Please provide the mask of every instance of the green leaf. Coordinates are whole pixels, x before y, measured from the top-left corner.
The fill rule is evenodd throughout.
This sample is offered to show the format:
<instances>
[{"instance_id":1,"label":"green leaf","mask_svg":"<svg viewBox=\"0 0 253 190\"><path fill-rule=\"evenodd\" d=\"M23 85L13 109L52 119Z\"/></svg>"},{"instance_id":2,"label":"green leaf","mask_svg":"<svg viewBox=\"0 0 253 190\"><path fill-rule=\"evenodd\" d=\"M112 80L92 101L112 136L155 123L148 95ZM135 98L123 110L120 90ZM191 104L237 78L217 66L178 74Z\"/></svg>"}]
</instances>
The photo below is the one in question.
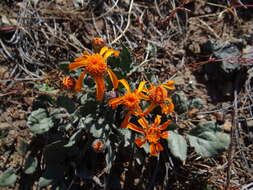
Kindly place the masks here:
<instances>
[{"instance_id":1,"label":"green leaf","mask_svg":"<svg viewBox=\"0 0 253 190\"><path fill-rule=\"evenodd\" d=\"M169 138L167 140L169 149L173 156L180 159L183 163L186 159L187 155L187 143L184 137L174 132L170 131L169 134Z\"/></svg>"},{"instance_id":2,"label":"green leaf","mask_svg":"<svg viewBox=\"0 0 253 190\"><path fill-rule=\"evenodd\" d=\"M69 69L68 68L69 62L64 62L60 63L59 67L65 74L69 74Z\"/></svg>"},{"instance_id":3,"label":"green leaf","mask_svg":"<svg viewBox=\"0 0 253 190\"><path fill-rule=\"evenodd\" d=\"M70 137L68 144L64 145L64 147L70 147L74 145L77 141L79 141L83 134L83 129L80 129Z\"/></svg>"},{"instance_id":4,"label":"green leaf","mask_svg":"<svg viewBox=\"0 0 253 190\"><path fill-rule=\"evenodd\" d=\"M69 148L64 146L67 143L62 141L57 141L50 144L45 147L44 155L45 163L48 164L55 164L64 162L68 155Z\"/></svg>"},{"instance_id":5,"label":"green leaf","mask_svg":"<svg viewBox=\"0 0 253 190\"><path fill-rule=\"evenodd\" d=\"M38 185L40 188L45 187L51 184L56 183L62 180L62 179L64 175L64 169L61 165L57 164L52 164L48 165L45 171L42 176L39 180Z\"/></svg>"},{"instance_id":6,"label":"green leaf","mask_svg":"<svg viewBox=\"0 0 253 190\"><path fill-rule=\"evenodd\" d=\"M172 122L168 125L167 130L171 131L172 129L172 131L178 129L178 125L174 122Z\"/></svg>"},{"instance_id":7,"label":"green leaf","mask_svg":"<svg viewBox=\"0 0 253 190\"><path fill-rule=\"evenodd\" d=\"M188 138L191 146L195 148L195 151L201 155L203 157L212 157L220 154L224 152L228 147L230 143L230 137L228 134L221 132L221 128L218 126L213 122L204 122L206 123L201 123L199 124L190 131L189 135L187 135Z\"/></svg>"},{"instance_id":8,"label":"green leaf","mask_svg":"<svg viewBox=\"0 0 253 190\"><path fill-rule=\"evenodd\" d=\"M140 147L143 148L143 149L148 155L150 152L150 147L149 143L146 143Z\"/></svg>"},{"instance_id":9,"label":"green leaf","mask_svg":"<svg viewBox=\"0 0 253 190\"><path fill-rule=\"evenodd\" d=\"M124 146L125 147L129 146L132 142L132 134L130 130L126 128L118 128L117 126L116 130L120 133L122 138L123 138Z\"/></svg>"},{"instance_id":10,"label":"green leaf","mask_svg":"<svg viewBox=\"0 0 253 190\"><path fill-rule=\"evenodd\" d=\"M33 125L29 127L30 131L34 133L35 134L42 134L50 130L54 125L54 124L51 118L45 118L43 119L36 124L33 124Z\"/></svg>"},{"instance_id":11,"label":"green leaf","mask_svg":"<svg viewBox=\"0 0 253 190\"><path fill-rule=\"evenodd\" d=\"M115 152L112 147L110 142L109 139L106 143L107 151L105 159L106 161L107 173L110 173L111 168L113 163L116 158Z\"/></svg>"},{"instance_id":12,"label":"green leaf","mask_svg":"<svg viewBox=\"0 0 253 190\"><path fill-rule=\"evenodd\" d=\"M123 45L122 46L122 51L121 51L119 56L121 60L120 63L120 65L119 65L122 70L122 71L127 72L131 71L130 70L131 62L132 62L131 55L127 48Z\"/></svg>"},{"instance_id":13,"label":"green leaf","mask_svg":"<svg viewBox=\"0 0 253 190\"><path fill-rule=\"evenodd\" d=\"M67 112L66 111L64 108L60 108L58 109L54 109L50 112L50 116L53 120L57 120L62 119L64 115L66 115Z\"/></svg>"},{"instance_id":14,"label":"green leaf","mask_svg":"<svg viewBox=\"0 0 253 190\"><path fill-rule=\"evenodd\" d=\"M35 110L39 109L40 108L46 109L48 106L54 104L55 101L54 100L51 96L45 94L38 96L33 102L32 109Z\"/></svg>"},{"instance_id":15,"label":"green leaf","mask_svg":"<svg viewBox=\"0 0 253 190\"><path fill-rule=\"evenodd\" d=\"M8 187L12 185L16 182L17 176L15 173L15 170L13 168L9 168L3 172L0 176L0 187Z\"/></svg>"},{"instance_id":16,"label":"green leaf","mask_svg":"<svg viewBox=\"0 0 253 190\"><path fill-rule=\"evenodd\" d=\"M23 156L25 156L29 148L29 144L24 140L22 139L18 139L18 142L16 148L17 152Z\"/></svg>"},{"instance_id":17,"label":"green leaf","mask_svg":"<svg viewBox=\"0 0 253 190\"><path fill-rule=\"evenodd\" d=\"M46 110L42 108L40 108L37 110L32 112L32 113L28 118L27 124L29 127L30 131L34 133L35 134L41 134L46 132L50 130L54 125L52 118L49 118L48 119Z\"/></svg>"},{"instance_id":18,"label":"green leaf","mask_svg":"<svg viewBox=\"0 0 253 190\"><path fill-rule=\"evenodd\" d=\"M47 114L46 109L40 108L32 112L30 116L28 118L28 125L32 125L33 123L37 123L41 120L47 117Z\"/></svg>"},{"instance_id":19,"label":"green leaf","mask_svg":"<svg viewBox=\"0 0 253 190\"><path fill-rule=\"evenodd\" d=\"M0 139L6 137L8 135L8 131L10 130L7 129L0 129Z\"/></svg>"},{"instance_id":20,"label":"green leaf","mask_svg":"<svg viewBox=\"0 0 253 190\"><path fill-rule=\"evenodd\" d=\"M105 134L105 130L109 128L108 126L109 125L105 123L105 119L104 118L101 118L97 119L93 119L90 124L87 124L86 127L89 127L89 132L94 136L92 137L99 138L103 138L104 134Z\"/></svg>"},{"instance_id":21,"label":"green leaf","mask_svg":"<svg viewBox=\"0 0 253 190\"><path fill-rule=\"evenodd\" d=\"M58 97L56 102L58 106L63 107L70 113L73 113L75 110L75 105L73 101L67 96L60 96Z\"/></svg>"},{"instance_id":22,"label":"green leaf","mask_svg":"<svg viewBox=\"0 0 253 190\"><path fill-rule=\"evenodd\" d=\"M50 94L54 94L58 93L59 90L54 88L55 87L52 87L45 83L41 84L36 84L34 87L35 89L41 92L50 93Z\"/></svg>"},{"instance_id":23,"label":"green leaf","mask_svg":"<svg viewBox=\"0 0 253 190\"><path fill-rule=\"evenodd\" d=\"M35 172L38 164L38 161L36 157L29 156L26 160L24 168L24 173L29 174L31 174Z\"/></svg>"}]
</instances>

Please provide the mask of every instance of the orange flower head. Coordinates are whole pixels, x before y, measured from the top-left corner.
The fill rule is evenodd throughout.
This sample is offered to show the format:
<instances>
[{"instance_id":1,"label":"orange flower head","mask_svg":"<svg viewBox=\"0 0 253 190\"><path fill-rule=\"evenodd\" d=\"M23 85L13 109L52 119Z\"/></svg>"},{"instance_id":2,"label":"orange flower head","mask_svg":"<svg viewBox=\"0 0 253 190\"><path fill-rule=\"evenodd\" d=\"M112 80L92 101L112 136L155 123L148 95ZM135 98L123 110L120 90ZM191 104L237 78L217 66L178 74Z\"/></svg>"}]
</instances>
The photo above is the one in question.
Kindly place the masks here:
<instances>
[{"instance_id":1,"label":"orange flower head","mask_svg":"<svg viewBox=\"0 0 253 190\"><path fill-rule=\"evenodd\" d=\"M157 128L151 127L147 129L146 132L146 138L150 143L154 143L154 144L158 143L159 139L160 141L161 131Z\"/></svg>"},{"instance_id":2,"label":"orange flower head","mask_svg":"<svg viewBox=\"0 0 253 190\"><path fill-rule=\"evenodd\" d=\"M167 91L164 87L160 86L156 87L155 86L151 86L149 90L148 96L149 96L150 101L155 102L153 103L159 104L163 103L168 96L168 92Z\"/></svg>"},{"instance_id":3,"label":"orange flower head","mask_svg":"<svg viewBox=\"0 0 253 190\"><path fill-rule=\"evenodd\" d=\"M150 126L147 122L144 117L140 118L138 121L142 128L139 127L134 124L129 122L126 127L137 132L144 134L144 137L142 137L135 139L135 141L136 145L140 147L141 146L147 142L149 142L150 146L150 154L153 156L157 156L159 152L163 150L163 148L159 141L160 141L161 137L163 139L167 139L168 137L168 132L166 131L164 131L171 122L171 120L169 120L160 125L161 120L161 116L159 115L157 115L155 119L155 122Z\"/></svg>"},{"instance_id":4,"label":"orange flower head","mask_svg":"<svg viewBox=\"0 0 253 190\"><path fill-rule=\"evenodd\" d=\"M65 89L72 89L74 87L75 83L75 79L71 78L73 77L67 76L63 78L62 83Z\"/></svg>"},{"instance_id":5,"label":"orange flower head","mask_svg":"<svg viewBox=\"0 0 253 190\"><path fill-rule=\"evenodd\" d=\"M138 107L138 106L140 102L140 98L134 93L129 93L125 94L122 98L122 104L126 106L128 109L132 110Z\"/></svg>"},{"instance_id":6,"label":"orange flower head","mask_svg":"<svg viewBox=\"0 0 253 190\"><path fill-rule=\"evenodd\" d=\"M168 114L174 111L174 105L171 98L168 97L168 94L169 95L167 90L173 90L175 89L174 85L174 81L168 81L167 83L156 86L151 85L149 88L144 90L146 94L140 93L142 94L140 94L142 98L150 102L151 103L149 107L144 111L142 115L144 116L145 115L152 111L155 107L160 106L163 114Z\"/></svg>"},{"instance_id":7,"label":"orange flower head","mask_svg":"<svg viewBox=\"0 0 253 190\"><path fill-rule=\"evenodd\" d=\"M74 62L69 64L69 70L73 70L76 69L81 68L85 69L83 71L76 82L75 87L75 91L77 92L81 91L82 83L84 78L86 74L90 74L94 79L96 84L96 97L97 101L101 101L103 100L105 89L106 91L104 78L106 73L108 73L113 85L113 89L116 89L118 85L118 80L116 76L112 71L112 70L108 68L107 63L107 58L112 55L115 54L116 51L107 47L103 47L100 51L100 52L95 54L91 54L86 52L83 53L83 56L76 58Z\"/></svg>"},{"instance_id":8,"label":"orange flower head","mask_svg":"<svg viewBox=\"0 0 253 190\"><path fill-rule=\"evenodd\" d=\"M138 87L134 92L132 92L128 83L125 79L122 79L118 81L123 84L127 91L125 95L115 98L111 99L108 103L114 109L119 105L124 105L128 110L128 112L125 117L121 125L122 128L125 128L132 114L139 115L143 112L142 111L140 105L141 98L139 94L140 94L146 82L144 81L141 82Z\"/></svg>"},{"instance_id":9,"label":"orange flower head","mask_svg":"<svg viewBox=\"0 0 253 190\"><path fill-rule=\"evenodd\" d=\"M96 54L92 55L88 55L86 59L86 61L88 64L86 66L86 72L93 76L94 77L102 77L107 71L107 65L103 57L99 54Z\"/></svg>"}]
</instances>

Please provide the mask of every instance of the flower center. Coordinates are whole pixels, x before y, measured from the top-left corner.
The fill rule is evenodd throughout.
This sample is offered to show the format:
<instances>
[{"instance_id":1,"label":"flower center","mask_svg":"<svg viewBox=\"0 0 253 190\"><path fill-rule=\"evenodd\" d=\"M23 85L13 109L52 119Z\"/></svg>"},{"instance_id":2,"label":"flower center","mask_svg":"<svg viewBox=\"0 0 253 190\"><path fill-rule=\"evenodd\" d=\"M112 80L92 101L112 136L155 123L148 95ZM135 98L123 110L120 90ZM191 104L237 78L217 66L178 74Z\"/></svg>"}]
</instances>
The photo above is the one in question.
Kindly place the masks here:
<instances>
[{"instance_id":1,"label":"flower center","mask_svg":"<svg viewBox=\"0 0 253 190\"><path fill-rule=\"evenodd\" d=\"M163 88L163 87L157 86L159 87L151 87L151 89L149 91L149 97L151 101L157 104L160 104L164 102L166 97L167 97L168 93L167 93L166 89Z\"/></svg>"},{"instance_id":2,"label":"flower center","mask_svg":"<svg viewBox=\"0 0 253 190\"><path fill-rule=\"evenodd\" d=\"M151 143L155 143L155 144L159 141L160 137L160 130L156 128L150 127L152 128L147 129L146 134L146 139Z\"/></svg>"},{"instance_id":3,"label":"flower center","mask_svg":"<svg viewBox=\"0 0 253 190\"><path fill-rule=\"evenodd\" d=\"M88 56L86 62L87 60L87 64L85 68L87 73L88 73L95 77L98 76L102 76L105 72L106 74L107 69L107 65L105 61L101 55L99 54L96 54Z\"/></svg>"},{"instance_id":4,"label":"flower center","mask_svg":"<svg viewBox=\"0 0 253 190\"><path fill-rule=\"evenodd\" d=\"M138 95L137 97L135 93L126 93L128 94L124 95L124 101L123 103L127 108L132 109L136 108L139 103L140 99L139 101Z\"/></svg>"}]
</instances>

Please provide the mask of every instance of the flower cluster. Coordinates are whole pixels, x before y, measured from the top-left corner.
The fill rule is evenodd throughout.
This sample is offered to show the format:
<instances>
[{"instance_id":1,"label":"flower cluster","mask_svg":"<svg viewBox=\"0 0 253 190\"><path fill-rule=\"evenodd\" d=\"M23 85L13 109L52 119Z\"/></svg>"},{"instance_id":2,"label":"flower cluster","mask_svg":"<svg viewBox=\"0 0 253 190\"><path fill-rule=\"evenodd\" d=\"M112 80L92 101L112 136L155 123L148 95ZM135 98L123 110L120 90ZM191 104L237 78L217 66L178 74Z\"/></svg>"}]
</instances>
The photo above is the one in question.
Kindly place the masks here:
<instances>
[{"instance_id":1,"label":"flower cluster","mask_svg":"<svg viewBox=\"0 0 253 190\"><path fill-rule=\"evenodd\" d=\"M76 69L82 69L82 72L77 80L66 76L63 80L63 84L66 89L72 89L77 92L82 91L82 84L86 74L92 76L96 85L96 101L103 101L106 88L105 78L108 74L113 86L113 90L117 90L119 84L123 85L125 89L125 93L120 96L110 99L108 105L114 109L121 104L127 111L121 126L123 128L127 128L144 135L144 137L137 138L135 142L137 146L141 146L147 142L150 144L150 154L153 156L157 156L159 152L164 149L160 143L160 139L166 139L170 135L165 131L172 120L169 120L160 125L161 121L161 116L157 115L153 124L150 126L144 117L150 113L155 107L161 106L161 114L171 114L174 110L174 105L171 98L169 96L171 91L175 89L173 80L156 86L145 81L141 81L137 89L131 90L130 86L126 79L118 79L116 75L109 67L110 67L107 63L107 59L111 56L119 56L120 52L109 48L104 44L106 43L100 38L96 38L91 41L95 53L84 52L82 56L76 59L68 65L69 72ZM132 115L139 117L138 122L141 127L140 127L135 124L130 122ZM146 101L150 104L144 111L142 108L142 101Z\"/></svg>"}]
</instances>

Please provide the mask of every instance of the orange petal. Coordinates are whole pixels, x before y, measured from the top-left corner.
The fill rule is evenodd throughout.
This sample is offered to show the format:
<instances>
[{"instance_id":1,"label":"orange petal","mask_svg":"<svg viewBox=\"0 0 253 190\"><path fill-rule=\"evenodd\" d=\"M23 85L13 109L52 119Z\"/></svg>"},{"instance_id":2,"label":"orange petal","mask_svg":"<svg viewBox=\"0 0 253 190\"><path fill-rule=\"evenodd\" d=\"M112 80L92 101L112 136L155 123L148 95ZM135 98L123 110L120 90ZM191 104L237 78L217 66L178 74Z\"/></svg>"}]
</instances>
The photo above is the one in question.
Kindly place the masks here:
<instances>
[{"instance_id":1,"label":"orange petal","mask_svg":"<svg viewBox=\"0 0 253 190\"><path fill-rule=\"evenodd\" d=\"M104 47L101 49L99 54L100 54L102 57L109 48L105 46L106 47Z\"/></svg>"},{"instance_id":2,"label":"orange petal","mask_svg":"<svg viewBox=\"0 0 253 190\"><path fill-rule=\"evenodd\" d=\"M120 55L120 51L114 50L114 56L119 56Z\"/></svg>"},{"instance_id":3,"label":"orange petal","mask_svg":"<svg viewBox=\"0 0 253 190\"><path fill-rule=\"evenodd\" d=\"M103 56L103 57L105 60L110 56L113 54L114 54L114 50L110 49L108 49L104 55Z\"/></svg>"},{"instance_id":4,"label":"orange petal","mask_svg":"<svg viewBox=\"0 0 253 190\"><path fill-rule=\"evenodd\" d=\"M169 137L169 133L170 132L166 131L161 134L161 138L166 139Z\"/></svg>"},{"instance_id":5,"label":"orange petal","mask_svg":"<svg viewBox=\"0 0 253 190\"><path fill-rule=\"evenodd\" d=\"M175 88L174 84L176 83L173 81L169 81L166 83L161 85L164 87L170 90L174 90Z\"/></svg>"},{"instance_id":6,"label":"orange petal","mask_svg":"<svg viewBox=\"0 0 253 190\"><path fill-rule=\"evenodd\" d=\"M150 154L153 156L157 156L158 155L156 149L155 145L154 144L150 144Z\"/></svg>"},{"instance_id":7,"label":"orange petal","mask_svg":"<svg viewBox=\"0 0 253 190\"><path fill-rule=\"evenodd\" d=\"M119 103L120 105L123 98L121 97L116 97L118 98L114 98L110 100L109 100L108 104L111 106L112 106L113 109L115 109L117 105L118 107Z\"/></svg>"},{"instance_id":8,"label":"orange petal","mask_svg":"<svg viewBox=\"0 0 253 190\"><path fill-rule=\"evenodd\" d=\"M102 101L104 96L105 87L104 78L102 77L94 77L94 79L96 83L96 97L97 101Z\"/></svg>"},{"instance_id":9,"label":"orange petal","mask_svg":"<svg viewBox=\"0 0 253 190\"><path fill-rule=\"evenodd\" d=\"M146 95L142 93L139 93L138 96L143 99L145 100L149 100L149 97Z\"/></svg>"},{"instance_id":10,"label":"orange petal","mask_svg":"<svg viewBox=\"0 0 253 190\"><path fill-rule=\"evenodd\" d=\"M128 83L125 79L122 79L118 81L123 84L123 85L126 89L129 94L131 92L130 87Z\"/></svg>"},{"instance_id":11,"label":"orange petal","mask_svg":"<svg viewBox=\"0 0 253 190\"><path fill-rule=\"evenodd\" d=\"M122 123L121 124L121 128L126 128L129 123L130 123L129 120L132 114L132 111L129 111L125 116L125 117Z\"/></svg>"},{"instance_id":12,"label":"orange petal","mask_svg":"<svg viewBox=\"0 0 253 190\"><path fill-rule=\"evenodd\" d=\"M140 128L134 124L129 122L127 125L127 129L128 128L132 130L140 133L144 133L144 130Z\"/></svg>"},{"instance_id":13,"label":"orange petal","mask_svg":"<svg viewBox=\"0 0 253 190\"><path fill-rule=\"evenodd\" d=\"M161 131L166 129L168 126L172 121L170 120L168 120L162 124L159 128Z\"/></svg>"},{"instance_id":14,"label":"orange petal","mask_svg":"<svg viewBox=\"0 0 253 190\"><path fill-rule=\"evenodd\" d=\"M169 114L169 106L166 104L162 103L160 104L161 110L161 112L164 114Z\"/></svg>"},{"instance_id":15,"label":"orange petal","mask_svg":"<svg viewBox=\"0 0 253 190\"><path fill-rule=\"evenodd\" d=\"M146 81L142 81L139 85L137 91L137 93L139 93L143 90L144 86L146 83Z\"/></svg>"},{"instance_id":16,"label":"orange petal","mask_svg":"<svg viewBox=\"0 0 253 190\"><path fill-rule=\"evenodd\" d=\"M86 72L82 72L77 81L76 82L74 91L79 92L81 91L81 89L84 77L85 77Z\"/></svg>"},{"instance_id":17,"label":"orange petal","mask_svg":"<svg viewBox=\"0 0 253 190\"><path fill-rule=\"evenodd\" d=\"M174 110L174 105L171 98L167 98L165 99L169 104L167 110L169 113L173 112Z\"/></svg>"},{"instance_id":18,"label":"orange petal","mask_svg":"<svg viewBox=\"0 0 253 190\"><path fill-rule=\"evenodd\" d=\"M136 145L140 147L144 144L145 144L146 140L145 138L139 138L135 139L135 141Z\"/></svg>"},{"instance_id":19,"label":"orange petal","mask_svg":"<svg viewBox=\"0 0 253 190\"><path fill-rule=\"evenodd\" d=\"M144 128L148 128L149 127L147 122L145 118L144 117L140 117L142 118L138 119L138 123Z\"/></svg>"},{"instance_id":20,"label":"orange petal","mask_svg":"<svg viewBox=\"0 0 253 190\"><path fill-rule=\"evenodd\" d=\"M159 143L158 143L154 146L156 146L156 151L159 152L164 150L163 146Z\"/></svg>"},{"instance_id":21,"label":"orange petal","mask_svg":"<svg viewBox=\"0 0 253 190\"><path fill-rule=\"evenodd\" d=\"M85 67L86 63L85 61L76 61L72 63L71 62L68 66L68 69L71 70L77 69L83 67Z\"/></svg>"},{"instance_id":22,"label":"orange petal","mask_svg":"<svg viewBox=\"0 0 253 190\"><path fill-rule=\"evenodd\" d=\"M113 86L113 90L117 89L118 85L118 80L117 76L113 73L111 69L108 68L107 71L112 82Z\"/></svg>"},{"instance_id":23,"label":"orange petal","mask_svg":"<svg viewBox=\"0 0 253 190\"><path fill-rule=\"evenodd\" d=\"M157 105L155 103L151 103L149 106L142 114L144 116L151 112Z\"/></svg>"},{"instance_id":24,"label":"orange petal","mask_svg":"<svg viewBox=\"0 0 253 190\"><path fill-rule=\"evenodd\" d=\"M161 116L159 115L157 115L154 122L153 126L156 127L160 124L161 120Z\"/></svg>"}]
</instances>

